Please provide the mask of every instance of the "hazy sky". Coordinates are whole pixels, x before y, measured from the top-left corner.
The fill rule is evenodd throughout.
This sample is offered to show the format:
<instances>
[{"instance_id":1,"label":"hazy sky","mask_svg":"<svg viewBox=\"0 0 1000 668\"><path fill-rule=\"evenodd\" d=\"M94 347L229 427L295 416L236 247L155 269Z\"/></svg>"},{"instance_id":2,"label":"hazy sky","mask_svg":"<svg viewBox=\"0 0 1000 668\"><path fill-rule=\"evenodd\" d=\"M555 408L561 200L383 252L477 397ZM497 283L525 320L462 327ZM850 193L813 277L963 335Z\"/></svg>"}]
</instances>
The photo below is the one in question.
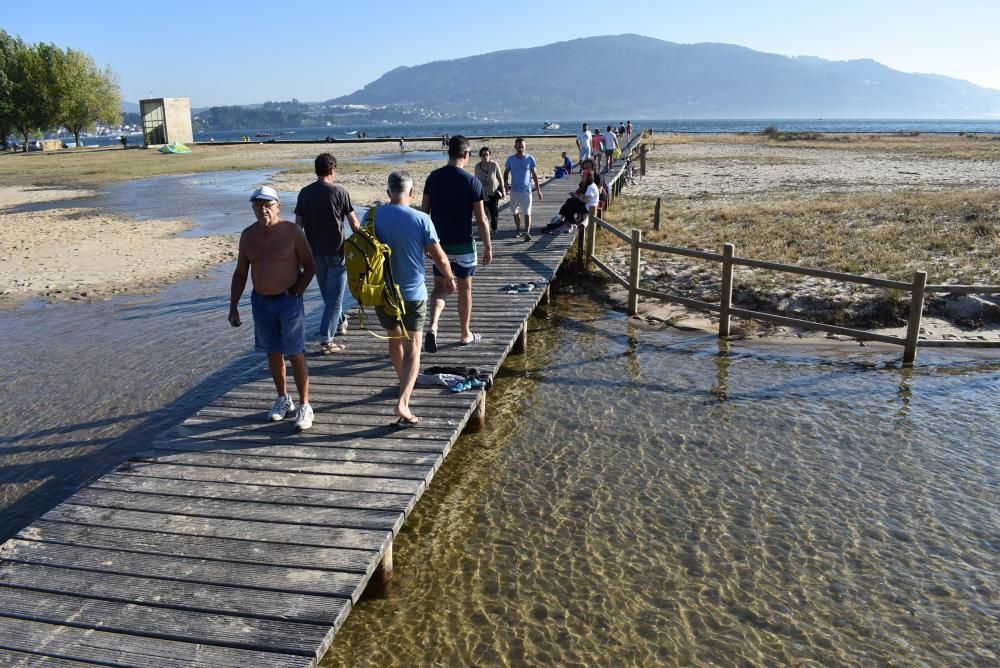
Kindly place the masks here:
<instances>
[{"instance_id":1,"label":"hazy sky","mask_svg":"<svg viewBox=\"0 0 1000 668\"><path fill-rule=\"evenodd\" d=\"M190 97L194 107L292 99L318 101L353 92L392 68L512 48L531 47L574 38L631 32L678 43L722 42L785 55L812 55L834 60L870 58L901 71L943 74L1000 90L1000 0L755 0L639 0L620 2L461 1L361 2L287 0L227 2L176 0L155 3L48 0L44 2L0 0L0 27L31 42L48 42L85 51L120 75L124 100L134 101L146 97ZM613 58L613 53L596 52L572 57Z\"/></svg>"}]
</instances>

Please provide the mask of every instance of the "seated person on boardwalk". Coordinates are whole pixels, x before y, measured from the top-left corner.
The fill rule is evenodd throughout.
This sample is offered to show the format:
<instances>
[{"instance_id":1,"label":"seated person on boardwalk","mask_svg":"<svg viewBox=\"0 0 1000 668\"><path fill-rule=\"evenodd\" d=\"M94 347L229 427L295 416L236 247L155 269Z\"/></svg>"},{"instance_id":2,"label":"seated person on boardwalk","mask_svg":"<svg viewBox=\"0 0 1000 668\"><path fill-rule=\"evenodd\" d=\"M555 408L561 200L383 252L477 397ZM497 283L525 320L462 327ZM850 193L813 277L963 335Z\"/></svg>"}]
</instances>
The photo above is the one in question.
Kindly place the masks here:
<instances>
[{"instance_id":1,"label":"seated person on boardwalk","mask_svg":"<svg viewBox=\"0 0 1000 668\"><path fill-rule=\"evenodd\" d=\"M588 212L585 200L585 190L582 186L573 192L559 210L558 215L543 229L543 233L569 232L574 224L587 224Z\"/></svg>"},{"instance_id":2,"label":"seated person on boardwalk","mask_svg":"<svg viewBox=\"0 0 1000 668\"><path fill-rule=\"evenodd\" d=\"M598 214L598 209L600 197L600 191L598 187L595 183L594 178L598 174L585 174L580 183L580 187L584 189L585 193L585 202L591 219L596 218Z\"/></svg>"},{"instance_id":3,"label":"seated person on boardwalk","mask_svg":"<svg viewBox=\"0 0 1000 668\"><path fill-rule=\"evenodd\" d=\"M425 283L424 255L429 256L443 278L442 289L448 295L455 291L455 278L448 258L441 246L433 223L428 215L411 207L413 184L411 176L406 171L396 171L389 174L387 188L390 204L374 208L374 231L377 238L391 247L390 263L392 275L400 287L405 306L403 323L410 335L409 339L404 338L397 322L380 307L376 307L376 314L390 337L388 343L390 358L399 380L400 388L396 411L399 426L415 425L420 420L409 409L409 400L419 372L422 334L427 314L427 291Z\"/></svg>"},{"instance_id":4,"label":"seated person on boardwalk","mask_svg":"<svg viewBox=\"0 0 1000 668\"><path fill-rule=\"evenodd\" d=\"M302 296L315 274L315 265L305 233L293 223L279 218L279 200L277 192L272 188L266 186L255 189L250 199L257 221L242 231L239 242L237 263L232 279L228 320L233 327L241 326L238 304L245 288L248 275L252 277L253 287L251 298L255 335L255 349L267 354L268 363L278 395L268 417L273 421L280 421L296 409L287 392L285 355L290 361L301 404L296 414L295 427L298 432L310 428L313 421L313 411L309 403L309 380L305 354L304 309Z\"/></svg>"}]
</instances>

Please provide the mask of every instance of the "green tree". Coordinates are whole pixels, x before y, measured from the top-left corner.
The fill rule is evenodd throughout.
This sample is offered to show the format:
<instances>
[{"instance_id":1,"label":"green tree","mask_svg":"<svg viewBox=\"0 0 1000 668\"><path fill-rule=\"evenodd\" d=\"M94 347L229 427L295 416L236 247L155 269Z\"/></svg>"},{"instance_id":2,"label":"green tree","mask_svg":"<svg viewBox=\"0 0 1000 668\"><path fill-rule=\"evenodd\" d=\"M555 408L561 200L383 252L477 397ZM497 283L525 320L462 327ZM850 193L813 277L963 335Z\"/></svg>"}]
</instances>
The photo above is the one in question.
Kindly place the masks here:
<instances>
[{"instance_id":1,"label":"green tree","mask_svg":"<svg viewBox=\"0 0 1000 668\"><path fill-rule=\"evenodd\" d=\"M37 44L29 45L16 38L12 52L12 57L6 69L10 88L9 102L10 106L9 124L23 136L26 151L28 140L33 132L39 132L56 126L58 115L59 95L54 83L57 79L56 73L60 68L63 52L53 44Z\"/></svg>"},{"instance_id":2,"label":"green tree","mask_svg":"<svg viewBox=\"0 0 1000 668\"><path fill-rule=\"evenodd\" d=\"M26 47L20 37L15 37L0 28L0 139L6 148L8 136L15 130L14 99L14 86L15 74L14 69L17 65L18 51Z\"/></svg>"},{"instance_id":3,"label":"green tree","mask_svg":"<svg viewBox=\"0 0 1000 668\"><path fill-rule=\"evenodd\" d=\"M59 98L57 122L74 134L77 147L81 145L80 132L94 130L97 123L116 125L121 123L121 96L117 76L108 68L101 70L90 55L73 49L66 49L54 84Z\"/></svg>"}]
</instances>

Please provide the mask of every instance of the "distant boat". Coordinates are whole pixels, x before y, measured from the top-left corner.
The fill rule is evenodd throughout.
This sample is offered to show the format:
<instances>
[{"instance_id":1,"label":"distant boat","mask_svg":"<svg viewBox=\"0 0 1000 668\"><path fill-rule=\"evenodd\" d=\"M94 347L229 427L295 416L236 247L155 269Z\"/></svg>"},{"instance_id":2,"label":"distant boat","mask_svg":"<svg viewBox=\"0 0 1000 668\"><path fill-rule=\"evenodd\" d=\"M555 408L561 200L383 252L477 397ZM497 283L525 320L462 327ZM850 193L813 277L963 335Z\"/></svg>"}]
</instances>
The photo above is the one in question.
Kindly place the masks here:
<instances>
[{"instance_id":1,"label":"distant boat","mask_svg":"<svg viewBox=\"0 0 1000 668\"><path fill-rule=\"evenodd\" d=\"M560 125L556 123L552 123L547 121L543 123L543 129L559 129Z\"/></svg>"},{"instance_id":2,"label":"distant boat","mask_svg":"<svg viewBox=\"0 0 1000 668\"><path fill-rule=\"evenodd\" d=\"M272 133L257 133L256 132L255 137L262 138L272 137Z\"/></svg>"},{"instance_id":3,"label":"distant boat","mask_svg":"<svg viewBox=\"0 0 1000 668\"><path fill-rule=\"evenodd\" d=\"M357 134L357 130L353 130L355 131L345 131L344 134L347 135L353 135Z\"/></svg>"}]
</instances>

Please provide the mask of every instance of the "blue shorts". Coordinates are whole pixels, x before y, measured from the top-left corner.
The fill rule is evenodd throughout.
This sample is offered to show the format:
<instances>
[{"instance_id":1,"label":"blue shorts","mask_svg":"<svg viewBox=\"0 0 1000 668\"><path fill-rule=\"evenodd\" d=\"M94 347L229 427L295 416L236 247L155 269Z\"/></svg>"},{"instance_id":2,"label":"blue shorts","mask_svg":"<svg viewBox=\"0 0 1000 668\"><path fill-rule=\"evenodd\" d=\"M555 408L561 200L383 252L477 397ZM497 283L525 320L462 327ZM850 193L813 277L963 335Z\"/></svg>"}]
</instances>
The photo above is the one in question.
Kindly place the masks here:
<instances>
[{"instance_id":1,"label":"blue shorts","mask_svg":"<svg viewBox=\"0 0 1000 668\"><path fill-rule=\"evenodd\" d=\"M450 260L450 265L453 274L456 278L461 279L468 278L475 275L476 271L476 265L468 266L462 264L455 260ZM432 267L434 276L443 276L435 263Z\"/></svg>"},{"instance_id":2,"label":"blue shorts","mask_svg":"<svg viewBox=\"0 0 1000 668\"><path fill-rule=\"evenodd\" d=\"M251 303L254 322L255 342L255 350L268 353L281 353L285 355L305 353L304 310L303 297L287 295L266 296L253 291L251 295Z\"/></svg>"}]
</instances>

